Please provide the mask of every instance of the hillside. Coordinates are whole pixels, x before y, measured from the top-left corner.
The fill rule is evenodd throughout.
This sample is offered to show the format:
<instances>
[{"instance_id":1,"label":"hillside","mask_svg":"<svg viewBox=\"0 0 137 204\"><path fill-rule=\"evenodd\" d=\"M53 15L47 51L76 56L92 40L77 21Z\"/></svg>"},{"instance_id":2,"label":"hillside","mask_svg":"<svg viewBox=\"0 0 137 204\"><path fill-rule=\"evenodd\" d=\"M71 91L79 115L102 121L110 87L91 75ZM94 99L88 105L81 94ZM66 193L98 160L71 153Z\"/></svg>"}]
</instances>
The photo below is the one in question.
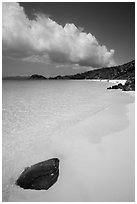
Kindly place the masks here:
<instances>
[{"instance_id":1,"label":"hillside","mask_svg":"<svg viewBox=\"0 0 137 204\"><path fill-rule=\"evenodd\" d=\"M106 68L102 68L93 70L78 74L73 75L59 76L54 77L48 79L126 79L135 77L135 60L132 60L132 61L122 65Z\"/></svg>"}]
</instances>

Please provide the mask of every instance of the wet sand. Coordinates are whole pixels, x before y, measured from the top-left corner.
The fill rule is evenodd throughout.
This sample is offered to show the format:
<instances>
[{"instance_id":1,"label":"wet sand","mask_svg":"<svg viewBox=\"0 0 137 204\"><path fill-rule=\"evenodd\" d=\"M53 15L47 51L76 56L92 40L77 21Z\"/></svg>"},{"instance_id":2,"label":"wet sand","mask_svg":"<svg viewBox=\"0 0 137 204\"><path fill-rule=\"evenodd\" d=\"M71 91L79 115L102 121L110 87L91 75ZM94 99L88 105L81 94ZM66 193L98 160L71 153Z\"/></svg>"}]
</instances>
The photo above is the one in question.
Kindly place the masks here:
<instances>
[{"instance_id":1,"label":"wet sand","mask_svg":"<svg viewBox=\"0 0 137 204\"><path fill-rule=\"evenodd\" d=\"M95 202L130 202L134 201L134 182L135 178L134 165L134 154L135 134L134 130L135 126L134 115L135 111L134 98L133 93L122 92L121 90L113 90L108 92L109 96L108 98L106 94L102 99L103 100L109 101L109 106L103 108L99 111L88 117L81 119L79 119L77 123L66 128L62 132L60 131L51 138L52 150L60 159L60 173L58 181L52 188L47 191L40 191L24 190L14 186L11 191L8 201L12 202L15 201L22 202L20 201L28 202L37 201L53 202L62 201Z\"/></svg>"}]
</instances>

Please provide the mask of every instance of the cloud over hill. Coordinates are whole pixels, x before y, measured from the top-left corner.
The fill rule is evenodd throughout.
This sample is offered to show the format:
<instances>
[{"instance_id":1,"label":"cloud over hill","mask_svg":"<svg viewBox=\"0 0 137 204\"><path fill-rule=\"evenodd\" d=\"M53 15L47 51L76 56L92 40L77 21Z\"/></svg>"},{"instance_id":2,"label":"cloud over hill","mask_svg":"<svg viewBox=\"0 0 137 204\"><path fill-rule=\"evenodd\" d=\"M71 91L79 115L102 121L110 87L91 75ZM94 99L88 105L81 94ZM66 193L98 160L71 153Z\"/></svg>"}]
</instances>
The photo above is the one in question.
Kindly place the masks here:
<instances>
[{"instance_id":1,"label":"cloud over hill","mask_svg":"<svg viewBox=\"0 0 137 204\"><path fill-rule=\"evenodd\" d=\"M77 27L73 24L67 23L64 27L43 14L37 14L35 19L31 20L27 17L23 8L18 3L12 2L4 2L2 8L2 32L3 52L3 56L6 57L28 61L44 63L67 64L77 64L81 66L90 66L94 68L106 66L110 66L114 64L113 56L115 51L112 49L109 51L105 45L100 45L95 37L90 33L85 33L82 29Z\"/></svg>"}]
</instances>

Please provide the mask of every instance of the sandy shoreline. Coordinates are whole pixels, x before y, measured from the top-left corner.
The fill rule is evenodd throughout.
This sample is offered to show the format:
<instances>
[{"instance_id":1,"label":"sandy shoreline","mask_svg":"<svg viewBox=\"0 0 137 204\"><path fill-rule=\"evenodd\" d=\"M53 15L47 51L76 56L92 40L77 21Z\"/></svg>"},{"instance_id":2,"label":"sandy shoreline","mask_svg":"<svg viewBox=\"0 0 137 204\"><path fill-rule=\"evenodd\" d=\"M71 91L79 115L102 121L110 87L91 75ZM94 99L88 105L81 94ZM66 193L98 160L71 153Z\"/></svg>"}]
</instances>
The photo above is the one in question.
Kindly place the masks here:
<instances>
[{"instance_id":1,"label":"sandy shoreline","mask_svg":"<svg viewBox=\"0 0 137 204\"><path fill-rule=\"evenodd\" d=\"M125 84L126 80L122 80L116 79L112 80L106 79L103 80L103 79L98 80L100 79L94 80L96 79L92 79L91 81L100 82L105 82L117 84L120 83L123 85Z\"/></svg>"},{"instance_id":2,"label":"sandy shoreline","mask_svg":"<svg viewBox=\"0 0 137 204\"><path fill-rule=\"evenodd\" d=\"M60 174L59 179L53 187L47 191L38 192L38 191L23 190L17 187L13 188L8 201L34 201L57 202L76 202L74 201L83 202L89 201L94 202L130 202L134 201L134 134L135 136L134 129L135 126L134 121L134 100L132 96L123 92L116 91L107 93L112 95L110 99L106 97L104 100L110 100L111 105L106 107L100 111L79 122L62 133L58 134L58 139L55 134L52 138L52 143L54 151L60 153Z\"/></svg>"},{"instance_id":3,"label":"sandy shoreline","mask_svg":"<svg viewBox=\"0 0 137 204\"><path fill-rule=\"evenodd\" d=\"M21 141L26 140L27 149L25 153L23 145L22 147L23 151L16 149L15 154L15 156L12 156L13 163L17 165L9 168L16 168L11 175L9 186L5 190L5 200L11 202L32 202L36 201L51 202L107 202L129 202L134 201L134 150L134 146L135 134L134 130L135 126L134 115L135 111L134 96L134 92L125 92L118 90L107 91L105 87L109 86L111 82L110 83L102 84L102 95L92 100L95 102L90 106L93 107L90 112L86 112L86 106L82 115L77 114L80 112L75 112L73 120L68 121L67 125L63 127L63 123L61 123L60 129L56 130L48 140L44 139L45 135L43 133L40 138L35 136L27 139L24 135L19 141L21 146ZM48 191L42 191L24 190L14 185L14 180L27 162L35 162L44 160L53 157L58 157L60 160L60 171L59 178L56 184L51 187ZM25 156L32 154L30 159L25 158ZM23 156L23 162L17 160ZM39 151L38 144L42 152ZM11 160L11 155L7 155L8 156ZM96 110L94 112L94 106ZM28 153L28 149L31 151ZM89 97L89 92L87 96Z\"/></svg>"}]
</instances>

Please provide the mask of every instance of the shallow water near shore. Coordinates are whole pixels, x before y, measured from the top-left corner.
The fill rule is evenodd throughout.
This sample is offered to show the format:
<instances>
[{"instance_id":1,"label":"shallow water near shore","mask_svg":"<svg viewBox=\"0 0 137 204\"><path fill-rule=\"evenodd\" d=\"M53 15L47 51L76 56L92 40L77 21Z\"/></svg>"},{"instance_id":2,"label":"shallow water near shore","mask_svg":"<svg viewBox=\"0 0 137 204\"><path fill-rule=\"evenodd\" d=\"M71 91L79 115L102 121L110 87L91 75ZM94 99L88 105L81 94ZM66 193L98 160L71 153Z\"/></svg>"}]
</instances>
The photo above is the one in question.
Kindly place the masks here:
<instances>
[{"instance_id":1,"label":"shallow water near shore","mask_svg":"<svg viewBox=\"0 0 137 204\"><path fill-rule=\"evenodd\" d=\"M3 138L2 142L3 152L3 201L7 201L11 202L16 201L29 201L67 201L90 201L121 201L125 202L134 201L134 97L120 90L110 90L105 89L112 84L105 82L79 81L5 81L3 83ZM16 180L25 167L51 158L56 157L60 159L60 172L58 180L48 191L24 190L15 185Z\"/></svg>"}]
</instances>

